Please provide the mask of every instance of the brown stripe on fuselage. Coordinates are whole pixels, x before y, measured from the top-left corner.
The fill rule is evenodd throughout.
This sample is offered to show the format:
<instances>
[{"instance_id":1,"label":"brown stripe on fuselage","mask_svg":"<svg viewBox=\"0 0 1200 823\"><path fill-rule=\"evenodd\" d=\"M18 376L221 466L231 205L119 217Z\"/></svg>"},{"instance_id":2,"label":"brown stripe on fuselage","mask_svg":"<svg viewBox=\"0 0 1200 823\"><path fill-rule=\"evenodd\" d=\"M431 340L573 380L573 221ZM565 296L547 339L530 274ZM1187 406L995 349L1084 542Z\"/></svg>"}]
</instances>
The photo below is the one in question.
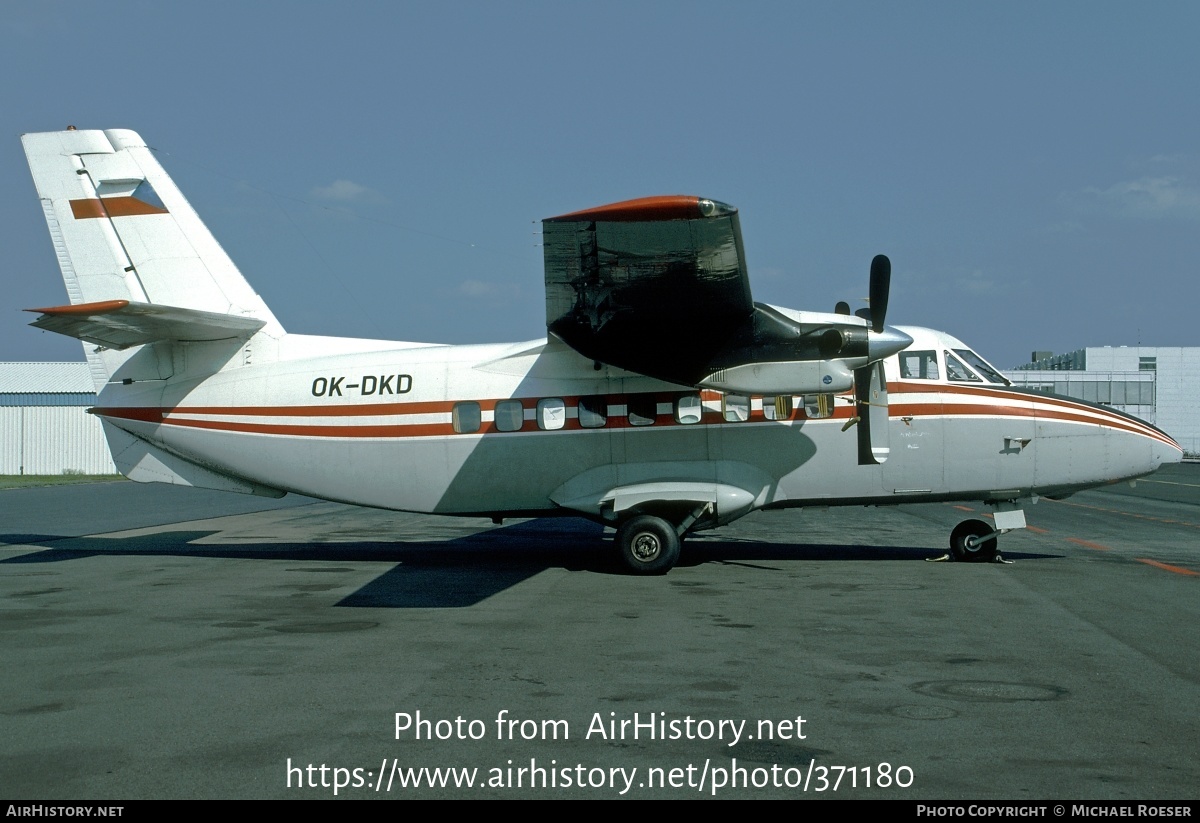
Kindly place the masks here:
<instances>
[{"instance_id":1,"label":"brown stripe on fuselage","mask_svg":"<svg viewBox=\"0 0 1200 823\"><path fill-rule=\"evenodd\" d=\"M451 413L458 402L478 402L482 411L493 411L502 400L518 399L526 410L535 409L540 398L497 398L477 400L416 401L407 403L333 404L326 406L254 406L242 407L208 406L164 408L148 407L98 407L92 410L98 415L158 424L253 433L323 437L394 437L454 435L451 423L395 423L358 425L314 425L190 419L189 416L223 416L299 418L312 417L347 418ZM894 396L908 393L965 395L1020 402L1023 406L1003 403L892 402L889 411L890 418L965 417L1000 417L1047 420L1103 426L1154 439L1178 449L1175 441L1150 424L1110 410L1059 398L978 387L902 383L891 385ZM624 416L611 415L603 427L584 429L575 418L569 418L559 431L594 431L643 427L634 426ZM769 421L760 409L752 412L748 421L758 423L822 420L803 416L803 406L797 406L789 417ZM737 424L742 421L726 421L720 411L705 407L700 425ZM512 433L540 431L527 420L516 432L500 432L493 423L485 423L476 433ZM854 416L854 406L838 406L831 417L822 419L839 422ZM671 414L656 415L654 427L682 425ZM596 395L605 397L610 406L627 405L632 395ZM679 397L679 393L651 392L657 402L668 403ZM580 396L562 396L563 405L575 406ZM712 392L703 392L704 400L711 400ZM1041 404L1042 408L1032 408L1031 403Z\"/></svg>"}]
</instances>

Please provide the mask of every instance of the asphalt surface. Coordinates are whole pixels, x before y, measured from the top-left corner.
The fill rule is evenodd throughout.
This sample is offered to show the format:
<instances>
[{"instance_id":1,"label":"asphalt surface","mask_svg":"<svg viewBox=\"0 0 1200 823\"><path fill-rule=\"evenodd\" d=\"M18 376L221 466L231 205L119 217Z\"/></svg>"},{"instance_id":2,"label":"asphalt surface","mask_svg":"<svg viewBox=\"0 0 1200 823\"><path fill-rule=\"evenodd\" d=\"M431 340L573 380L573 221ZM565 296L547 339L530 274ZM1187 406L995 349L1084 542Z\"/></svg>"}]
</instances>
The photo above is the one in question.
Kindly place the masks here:
<instances>
[{"instance_id":1,"label":"asphalt surface","mask_svg":"<svg viewBox=\"0 0 1200 823\"><path fill-rule=\"evenodd\" d=\"M273 500L129 482L0 491L0 795L35 799L330 798L341 798L631 797L1005 799L1200 799L1200 597L1200 465L1185 463L1140 482L1043 502L1026 510L1031 529L1000 538L1006 564L937 563L954 523L981 513L950 505L764 512L686 541L681 564L664 578L625 577L599 527L574 519L492 523L368 510L292 497ZM445 787L430 787L423 769L457 769Z\"/></svg>"}]
</instances>

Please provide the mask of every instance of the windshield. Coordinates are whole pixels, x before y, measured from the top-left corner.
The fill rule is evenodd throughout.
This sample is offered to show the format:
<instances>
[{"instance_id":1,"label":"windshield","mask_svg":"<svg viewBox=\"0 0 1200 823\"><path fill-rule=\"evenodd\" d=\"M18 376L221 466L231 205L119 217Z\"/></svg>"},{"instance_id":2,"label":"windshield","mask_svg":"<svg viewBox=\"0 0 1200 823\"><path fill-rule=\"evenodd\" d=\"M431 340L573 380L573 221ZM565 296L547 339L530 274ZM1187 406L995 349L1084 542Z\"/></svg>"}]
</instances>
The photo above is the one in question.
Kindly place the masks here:
<instances>
[{"instance_id":1,"label":"windshield","mask_svg":"<svg viewBox=\"0 0 1200 823\"><path fill-rule=\"evenodd\" d=\"M954 351L966 361L977 373L981 375L990 382L1002 385L1011 385L1010 381L1008 380L976 353L968 349L955 349Z\"/></svg>"},{"instance_id":2,"label":"windshield","mask_svg":"<svg viewBox=\"0 0 1200 823\"><path fill-rule=\"evenodd\" d=\"M984 382L976 375L960 360L948 351L944 351L948 379L952 382Z\"/></svg>"}]
</instances>

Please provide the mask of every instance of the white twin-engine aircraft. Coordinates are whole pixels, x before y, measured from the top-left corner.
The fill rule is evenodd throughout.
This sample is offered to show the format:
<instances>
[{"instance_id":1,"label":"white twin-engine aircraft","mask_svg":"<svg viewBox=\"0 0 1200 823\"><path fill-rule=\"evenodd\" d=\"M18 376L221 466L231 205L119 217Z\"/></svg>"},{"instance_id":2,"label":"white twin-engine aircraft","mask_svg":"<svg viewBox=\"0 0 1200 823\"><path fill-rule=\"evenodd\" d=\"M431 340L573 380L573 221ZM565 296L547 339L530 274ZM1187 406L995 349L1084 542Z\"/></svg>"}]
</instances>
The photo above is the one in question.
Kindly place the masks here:
<instances>
[{"instance_id":1,"label":"white twin-engine aircraft","mask_svg":"<svg viewBox=\"0 0 1200 823\"><path fill-rule=\"evenodd\" d=\"M82 339L98 392L97 407L116 464L129 478L273 496L291 492L368 507L493 518L580 515L613 527L623 562L635 573L666 573L678 560L682 537L764 508L978 501L993 509L992 520L965 520L949 536L957 560L996 559L997 534L1026 525L1022 504L1144 474L1183 457L1178 443L1154 426L1100 405L1018 390L972 349L942 331L884 326L891 263L881 255L870 266L870 309L804 312L756 303L751 298L737 210L717 201L684 196L643 198L564 215L543 221L548 338L524 343L456 346L307 336L287 333L199 219L141 138L129 130L70 130L22 137L71 304L41 309L34 326Z\"/></svg>"}]
</instances>

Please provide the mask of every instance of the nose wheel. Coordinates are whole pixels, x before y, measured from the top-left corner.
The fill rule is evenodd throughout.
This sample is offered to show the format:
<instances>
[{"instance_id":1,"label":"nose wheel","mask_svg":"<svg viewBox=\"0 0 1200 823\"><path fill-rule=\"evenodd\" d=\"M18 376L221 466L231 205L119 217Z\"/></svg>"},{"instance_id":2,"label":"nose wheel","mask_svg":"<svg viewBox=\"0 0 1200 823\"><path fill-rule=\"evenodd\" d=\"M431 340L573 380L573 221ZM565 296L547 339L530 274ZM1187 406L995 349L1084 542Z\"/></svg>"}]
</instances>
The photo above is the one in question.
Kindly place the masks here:
<instances>
[{"instance_id":1,"label":"nose wheel","mask_svg":"<svg viewBox=\"0 0 1200 823\"><path fill-rule=\"evenodd\" d=\"M624 566L634 574L645 575L665 574L678 562L681 540L674 526L665 519L653 515L641 514L631 518L619 527L615 538Z\"/></svg>"},{"instance_id":2,"label":"nose wheel","mask_svg":"<svg viewBox=\"0 0 1200 823\"><path fill-rule=\"evenodd\" d=\"M950 551L956 561L977 562L994 562L998 556L996 530L993 525L981 520L965 520L955 527L950 538Z\"/></svg>"}]
</instances>

